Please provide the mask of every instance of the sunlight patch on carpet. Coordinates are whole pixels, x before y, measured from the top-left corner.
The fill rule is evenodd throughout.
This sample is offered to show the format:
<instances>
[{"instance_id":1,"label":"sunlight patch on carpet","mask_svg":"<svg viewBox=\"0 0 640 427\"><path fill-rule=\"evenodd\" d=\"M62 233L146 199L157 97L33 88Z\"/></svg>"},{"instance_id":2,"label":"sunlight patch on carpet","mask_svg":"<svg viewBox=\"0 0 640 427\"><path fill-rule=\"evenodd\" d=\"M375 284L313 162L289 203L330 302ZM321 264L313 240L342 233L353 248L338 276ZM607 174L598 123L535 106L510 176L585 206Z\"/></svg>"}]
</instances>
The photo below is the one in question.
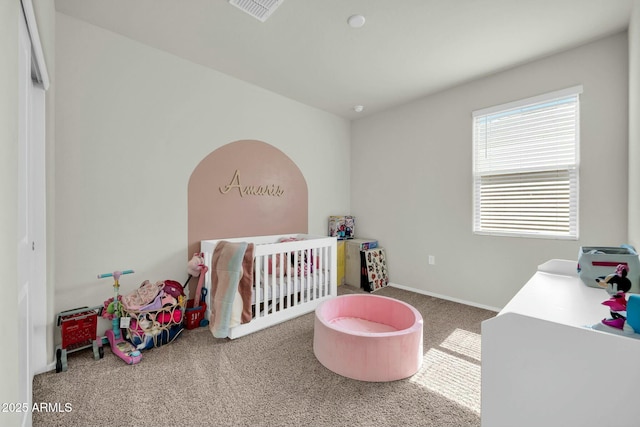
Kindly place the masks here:
<instances>
[{"instance_id":1,"label":"sunlight patch on carpet","mask_svg":"<svg viewBox=\"0 0 640 427\"><path fill-rule=\"evenodd\" d=\"M412 383L416 383L479 414L480 414L480 406L481 370L479 365L439 350L432 348L424 355L423 365L419 372L409 379Z\"/></svg>"},{"instance_id":2,"label":"sunlight patch on carpet","mask_svg":"<svg viewBox=\"0 0 640 427\"><path fill-rule=\"evenodd\" d=\"M466 356L475 360L481 361L481 338L479 334L461 329L457 328L439 345L441 347Z\"/></svg>"}]
</instances>

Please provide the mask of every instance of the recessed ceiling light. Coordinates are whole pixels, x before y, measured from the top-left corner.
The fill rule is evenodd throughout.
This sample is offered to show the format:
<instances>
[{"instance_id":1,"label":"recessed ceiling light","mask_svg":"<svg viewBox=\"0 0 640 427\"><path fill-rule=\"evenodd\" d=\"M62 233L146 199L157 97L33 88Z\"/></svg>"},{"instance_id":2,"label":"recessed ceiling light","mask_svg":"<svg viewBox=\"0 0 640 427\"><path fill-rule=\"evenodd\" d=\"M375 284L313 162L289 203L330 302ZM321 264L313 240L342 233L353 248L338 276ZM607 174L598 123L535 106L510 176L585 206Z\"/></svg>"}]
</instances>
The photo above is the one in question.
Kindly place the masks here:
<instances>
[{"instance_id":1,"label":"recessed ceiling light","mask_svg":"<svg viewBox=\"0 0 640 427\"><path fill-rule=\"evenodd\" d=\"M358 112L362 112L364 110L364 106L360 105L357 105L353 107L354 111L360 113Z\"/></svg>"},{"instance_id":2,"label":"recessed ceiling light","mask_svg":"<svg viewBox=\"0 0 640 427\"><path fill-rule=\"evenodd\" d=\"M362 15L356 14L358 15L353 15L349 17L347 21L349 25L353 28L358 28L362 27L365 23L365 17Z\"/></svg>"}]
</instances>

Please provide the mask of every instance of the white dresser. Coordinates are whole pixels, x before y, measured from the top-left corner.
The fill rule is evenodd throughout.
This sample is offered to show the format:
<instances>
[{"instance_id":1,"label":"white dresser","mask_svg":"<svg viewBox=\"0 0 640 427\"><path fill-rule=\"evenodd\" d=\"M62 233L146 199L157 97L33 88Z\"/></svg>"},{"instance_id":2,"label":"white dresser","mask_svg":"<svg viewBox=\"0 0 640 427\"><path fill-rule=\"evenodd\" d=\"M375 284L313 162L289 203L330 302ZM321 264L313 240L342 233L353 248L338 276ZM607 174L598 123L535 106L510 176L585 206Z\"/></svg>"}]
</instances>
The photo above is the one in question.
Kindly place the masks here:
<instances>
[{"instance_id":1,"label":"white dresser","mask_svg":"<svg viewBox=\"0 0 640 427\"><path fill-rule=\"evenodd\" d=\"M640 426L640 335L627 336L588 328L609 316L608 308L601 303L609 298L605 290L586 286L576 275L576 261L552 260L540 266L535 274L497 316L482 322L482 390L481 427L537 427Z\"/></svg>"}]
</instances>

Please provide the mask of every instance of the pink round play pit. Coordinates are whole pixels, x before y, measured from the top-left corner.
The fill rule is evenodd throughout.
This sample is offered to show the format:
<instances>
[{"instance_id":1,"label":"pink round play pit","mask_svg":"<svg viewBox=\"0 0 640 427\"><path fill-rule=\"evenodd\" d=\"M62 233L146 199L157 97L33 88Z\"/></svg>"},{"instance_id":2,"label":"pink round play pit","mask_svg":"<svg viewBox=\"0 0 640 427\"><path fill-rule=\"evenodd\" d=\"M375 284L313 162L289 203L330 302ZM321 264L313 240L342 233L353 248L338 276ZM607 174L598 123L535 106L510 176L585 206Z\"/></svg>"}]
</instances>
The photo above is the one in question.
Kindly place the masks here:
<instances>
[{"instance_id":1,"label":"pink round play pit","mask_svg":"<svg viewBox=\"0 0 640 427\"><path fill-rule=\"evenodd\" d=\"M358 380L376 382L392 381L406 378L414 374L420 369L423 358L423 320L421 314L411 305L392 298L366 294L352 294L339 296L320 304L315 310L314 338L313 347L315 356L322 365L339 375Z\"/></svg>"}]
</instances>

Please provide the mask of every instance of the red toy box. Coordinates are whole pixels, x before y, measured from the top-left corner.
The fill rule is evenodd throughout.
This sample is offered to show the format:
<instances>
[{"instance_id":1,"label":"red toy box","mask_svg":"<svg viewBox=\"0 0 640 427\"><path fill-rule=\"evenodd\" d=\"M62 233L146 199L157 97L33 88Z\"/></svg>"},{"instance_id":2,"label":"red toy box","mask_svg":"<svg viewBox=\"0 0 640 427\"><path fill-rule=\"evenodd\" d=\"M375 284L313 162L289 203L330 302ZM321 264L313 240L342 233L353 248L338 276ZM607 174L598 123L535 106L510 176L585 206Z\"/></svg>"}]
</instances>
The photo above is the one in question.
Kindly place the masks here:
<instances>
[{"instance_id":1,"label":"red toy box","mask_svg":"<svg viewBox=\"0 0 640 427\"><path fill-rule=\"evenodd\" d=\"M194 301L193 299L187 301L187 306L185 312L185 321L186 329L191 330L205 325L200 325L204 319L205 312L207 307L205 302L200 302L199 307L193 307Z\"/></svg>"},{"instance_id":2,"label":"red toy box","mask_svg":"<svg viewBox=\"0 0 640 427\"><path fill-rule=\"evenodd\" d=\"M71 350L76 347L90 345L96 338L97 332L97 312L93 310L88 310L83 312L67 315L61 313L58 321L61 328L62 344L63 349Z\"/></svg>"}]
</instances>

